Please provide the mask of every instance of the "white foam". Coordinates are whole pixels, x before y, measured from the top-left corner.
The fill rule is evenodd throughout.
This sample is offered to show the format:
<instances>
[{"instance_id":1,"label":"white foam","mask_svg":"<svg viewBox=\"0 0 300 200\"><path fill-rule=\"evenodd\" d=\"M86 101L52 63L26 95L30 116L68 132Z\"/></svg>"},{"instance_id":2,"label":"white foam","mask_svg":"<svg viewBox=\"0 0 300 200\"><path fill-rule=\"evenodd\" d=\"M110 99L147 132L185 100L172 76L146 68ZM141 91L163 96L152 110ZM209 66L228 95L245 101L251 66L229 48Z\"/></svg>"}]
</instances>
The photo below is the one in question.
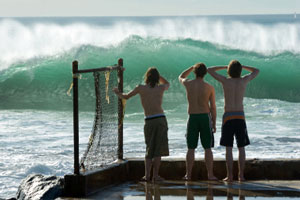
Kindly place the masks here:
<instances>
[{"instance_id":1,"label":"white foam","mask_svg":"<svg viewBox=\"0 0 300 200\"><path fill-rule=\"evenodd\" d=\"M39 22L28 25L25 25L15 19L4 19L0 20L0 38L1 42L0 51L0 70L6 68L13 62L20 60L24 60L36 57L48 55L55 55L60 53L82 45L94 45L100 47L105 47L114 46L119 44L130 36L136 35L144 38L151 37L174 40L190 38L194 40L205 41L216 44L225 46L229 48L238 49L266 54L287 51L298 53L300 52L300 24L276 23L278 24L267 25L238 21L213 20L208 18L177 18L169 19L158 19L149 24L145 24L134 21L123 21L117 22L109 26L93 25L86 23L75 23L63 25L52 23L43 23Z\"/></svg>"}]
</instances>

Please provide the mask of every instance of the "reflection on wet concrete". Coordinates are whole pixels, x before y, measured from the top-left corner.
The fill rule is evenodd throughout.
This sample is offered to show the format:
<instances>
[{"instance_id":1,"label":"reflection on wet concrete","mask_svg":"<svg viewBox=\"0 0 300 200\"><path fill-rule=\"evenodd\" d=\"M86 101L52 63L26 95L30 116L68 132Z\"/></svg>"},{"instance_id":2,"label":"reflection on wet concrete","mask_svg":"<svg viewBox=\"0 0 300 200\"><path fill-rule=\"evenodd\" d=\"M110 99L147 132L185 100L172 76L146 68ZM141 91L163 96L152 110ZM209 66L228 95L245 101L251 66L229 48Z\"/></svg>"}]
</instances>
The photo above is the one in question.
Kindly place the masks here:
<instances>
[{"instance_id":1,"label":"reflection on wet concrete","mask_svg":"<svg viewBox=\"0 0 300 200\"><path fill-rule=\"evenodd\" d=\"M263 199L268 199L277 200L281 199L298 198L300 197L300 181L252 181L240 183L239 182L227 183L220 181L202 181L196 182L174 181L166 181L157 183L137 182L129 182L105 189L92 196L83 199L124 200L171 200L184 199L191 200L202 199L211 200L215 199L216 200L223 199L230 200L237 199L241 200L260 199L259 197L263 197Z\"/></svg>"}]
</instances>

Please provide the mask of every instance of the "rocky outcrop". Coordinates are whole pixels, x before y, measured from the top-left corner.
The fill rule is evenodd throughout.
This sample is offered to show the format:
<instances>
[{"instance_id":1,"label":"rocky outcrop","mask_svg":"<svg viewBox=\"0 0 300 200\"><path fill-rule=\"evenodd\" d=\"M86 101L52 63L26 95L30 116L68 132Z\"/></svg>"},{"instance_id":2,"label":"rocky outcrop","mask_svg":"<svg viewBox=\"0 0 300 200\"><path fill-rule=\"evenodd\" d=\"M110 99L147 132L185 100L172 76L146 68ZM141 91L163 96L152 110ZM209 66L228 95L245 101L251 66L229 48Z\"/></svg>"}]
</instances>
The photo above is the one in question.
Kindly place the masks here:
<instances>
[{"instance_id":1,"label":"rocky outcrop","mask_svg":"<svg viewBox=\"0 0 300 200\"><path fill-rule=\"evenodd\" d=\"M39 174L31 174L26 177L21 183L21 184L18 189L17 194L17 199L20 200L35 200L39 199L43 200L54 199L62 195L63 193L63 187L64 183L63 178L58 177L54 176L46 176Z\"/></svg>"}]
</instances>

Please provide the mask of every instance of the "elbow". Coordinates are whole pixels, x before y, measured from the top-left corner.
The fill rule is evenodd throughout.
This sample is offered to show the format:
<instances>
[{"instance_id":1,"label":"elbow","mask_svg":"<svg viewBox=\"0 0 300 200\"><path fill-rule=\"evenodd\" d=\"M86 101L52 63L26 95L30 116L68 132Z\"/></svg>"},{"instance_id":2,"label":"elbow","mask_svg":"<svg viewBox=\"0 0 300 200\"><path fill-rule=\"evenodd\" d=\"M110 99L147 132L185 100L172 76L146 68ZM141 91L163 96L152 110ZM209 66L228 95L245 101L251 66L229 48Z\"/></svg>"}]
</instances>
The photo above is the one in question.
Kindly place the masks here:
<instances>
[{"instance_id":1,"label":"elbow","mask_svg":"<svg viewBox=\"0 0 300 200\"><path fill-rule=\"evenodd\" d=\"M128 100L130 97L126 95L122 96L122 99Z\"/></svg>"},{"instance_id":2,"label":"elbow","mask_svg":"<svg viewBox=\"0 0 300 200\"><path fill-rule=\"evenodd\" d=\"M180 83L183 78L181 74L179 77L178 75L178 81L179 79Z\"/></svg>"},{"instance_id":3,"label":"elbow","mask_svg":"<svg viewBox=\"0 0 300 200\"><path fill-rule=\"evenodd\" d=\"M256 77L259 73L261 71L259 69L255 69L253 72L253 73Z\"/></svg>"},{"instance_id":4,"label":"elbow","mask_svg":"<svg viewBox=\"0 0 300 200\"><path fill-rule=\"evenodd\" d=\"M167 82L166 90L168 90L170 86L169 82L168 84Z\"/></svg>"}]
</instances>

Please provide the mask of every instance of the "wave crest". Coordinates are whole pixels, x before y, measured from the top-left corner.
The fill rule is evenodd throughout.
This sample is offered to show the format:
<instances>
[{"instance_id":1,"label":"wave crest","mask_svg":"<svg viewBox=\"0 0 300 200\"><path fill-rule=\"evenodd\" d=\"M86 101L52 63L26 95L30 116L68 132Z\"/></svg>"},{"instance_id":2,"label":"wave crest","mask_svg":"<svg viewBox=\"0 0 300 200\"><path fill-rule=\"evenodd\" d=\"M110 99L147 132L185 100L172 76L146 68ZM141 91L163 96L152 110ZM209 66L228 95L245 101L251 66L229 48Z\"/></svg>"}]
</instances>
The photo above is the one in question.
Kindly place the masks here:
<instances>
[{"instance_id":1,"label":"wave crest","mask_svg":"<svg viewBox=\"0 0 300 200\"><path fill-rule=\"evenodd\" d=\"M157 38L174 40L183 39L189 39L207 42L224 46L231 49L237 49L265 54L277 54L286 51L299 54L300 50L300 23L277 23L267 24L234 20L212 19L205 17L177 17L175 18L153 18L150 22L146 23L141 20L135 20L128 18L125 20L116 20L109 24L94 24L87 22L75 22L64 24L60 24L54 20L45 22L38 21L26 24L16 19L6 19L4 18L0 20L0 36L1 40L0 53L0 69L6 68L12 63L18 60L26 60L34 57L55 55L82 45L91 45L99 47L105 47L116 46L129 37L135 35L144 38L152 37Z\"/></svg>"}]
</instances>

